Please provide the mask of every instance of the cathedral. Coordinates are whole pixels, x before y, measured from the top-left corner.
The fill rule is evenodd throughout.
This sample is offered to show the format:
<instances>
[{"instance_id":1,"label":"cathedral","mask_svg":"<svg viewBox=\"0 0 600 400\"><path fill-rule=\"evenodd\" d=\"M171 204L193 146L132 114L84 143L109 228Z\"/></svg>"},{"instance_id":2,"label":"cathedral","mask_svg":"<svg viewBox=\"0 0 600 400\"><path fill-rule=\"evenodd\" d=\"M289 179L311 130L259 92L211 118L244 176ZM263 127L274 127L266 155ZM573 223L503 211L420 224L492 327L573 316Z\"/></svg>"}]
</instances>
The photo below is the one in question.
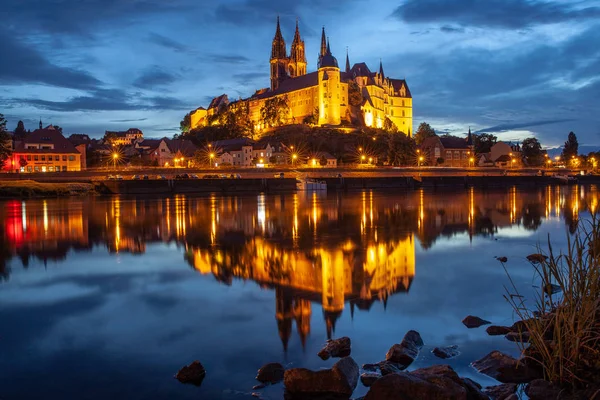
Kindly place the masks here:
<instances>
[{"instance_id":1,"label":"cathedral","mask_svg":"<svg viewBox=\"0 0 600 400\"><path fill-rule=\"evenodd\" d=\"M225 94L213 99L207 110L201 107L191 113L191 129L207 124L210 116L215 114L224 106L247 107L250 118L257 133L271 127L264 125L261 116L261 110L267 101L276 98L285 98L289 109L285 124L300 124L310 120L312 124L320 126L341 127L354 125L381 128L393 123L399 131L412 137L412 96L405 80L386 77L380 61L379 72L372 72L364 62L351 66L347 52L345 65L343 69L339 67L337 59L332 54L330 44L323 27L316 71L307 73L307 63L304 45L297 22L289 56L278 18L275 35L273 39L270 61L270 87L257 90L251 97L230 102Z\"/></svg>"}]
</instances>

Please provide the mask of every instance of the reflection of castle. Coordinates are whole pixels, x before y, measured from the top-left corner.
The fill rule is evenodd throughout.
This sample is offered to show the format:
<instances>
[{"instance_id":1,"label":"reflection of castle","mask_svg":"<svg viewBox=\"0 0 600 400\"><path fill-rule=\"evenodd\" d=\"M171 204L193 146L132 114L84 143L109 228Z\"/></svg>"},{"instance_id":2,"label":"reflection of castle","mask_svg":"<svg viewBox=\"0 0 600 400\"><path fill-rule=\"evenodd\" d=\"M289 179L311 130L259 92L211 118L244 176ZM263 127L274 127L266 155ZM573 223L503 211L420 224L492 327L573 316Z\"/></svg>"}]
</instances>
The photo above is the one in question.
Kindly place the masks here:
<instances>
[{"instance_id":1,"label":"reflection of castle","mask_svg":"<svg viewBox=\"0 0 600 400\"><path fill-rule=\"evenodd\" d=\"M317 247L305 252L283 247L259 237L254 237L239 248L229 252L218 249L195 250L190 261L197 270L205 275L211 273L218 277L222 277L229 273L236 277L251 279L264 286L276 288L277 318L281 336L285 346L290 335L292 319L296 319L298 330L303 342L310 329L309 325L311 312L310 301L321 302L325 318L329 338L335 327L335 323L345 306L345 301L350 301L352 306L367 307L376 299L386 301L389 295L401 291L407 291L415 274L415 256L413 236L388 242L372 242L363 247L357 245L350 240L332 249Z\"/></svg>"}]
</instances>

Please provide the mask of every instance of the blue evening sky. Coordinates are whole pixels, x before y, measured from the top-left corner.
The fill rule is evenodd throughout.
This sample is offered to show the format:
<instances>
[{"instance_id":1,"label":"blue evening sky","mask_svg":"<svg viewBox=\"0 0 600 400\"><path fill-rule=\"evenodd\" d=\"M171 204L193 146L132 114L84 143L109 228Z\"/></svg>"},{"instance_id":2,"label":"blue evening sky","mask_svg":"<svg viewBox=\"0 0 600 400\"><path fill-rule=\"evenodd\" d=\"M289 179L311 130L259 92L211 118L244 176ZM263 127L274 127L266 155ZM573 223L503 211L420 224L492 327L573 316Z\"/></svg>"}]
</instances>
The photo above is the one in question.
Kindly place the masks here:
<instances>
[{"instance_id":1,"label":"blue evening sky","mask_svg":"<svg viewBox=\"0 0 600 400\"><path fill-rule=\"evenodd\" d=\"M298 17L310 71L315 70L321 26L325 26L334 54L342 63L348 46L351 63L364 61L375 71L381 57L386 75L397 78L406 78L414 98L414 124L427 120L438 132L462 134L471 126L474 131L492 132L505 141L536 135L545 147L562 145L571 129L578 135L580 145L598 145L600 133L600 0L564 0L544 1L522 0L296 0L292 2L268 0L3 0L0 33L0 110L7 118L10 131L21 118L28 129L36 128L39 120L62 126L65 133L87 133L98 138L107 130L142 129L146 136L160 137L177 133L179 122L186 112L200 106L206 107L211 98L226 92L230 98L245 97L270 84L268 63L276 16L280 15L288 49L292 39L295 21Z\"/></svg>"}]
</instances>

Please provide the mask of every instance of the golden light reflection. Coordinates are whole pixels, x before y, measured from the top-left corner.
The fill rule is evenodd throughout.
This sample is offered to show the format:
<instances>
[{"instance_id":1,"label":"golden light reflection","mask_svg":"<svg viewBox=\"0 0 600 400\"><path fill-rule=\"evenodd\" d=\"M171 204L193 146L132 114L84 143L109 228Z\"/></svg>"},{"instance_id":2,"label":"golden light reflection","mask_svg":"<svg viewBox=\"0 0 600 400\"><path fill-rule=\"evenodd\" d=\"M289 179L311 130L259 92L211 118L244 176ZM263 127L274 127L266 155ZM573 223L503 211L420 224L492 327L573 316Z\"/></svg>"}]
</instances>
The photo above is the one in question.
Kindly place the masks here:
<instances>
[{"instance_id":1,"label":"golden light reflection","mask_svg":"<svg viewBox=\"0 0 600 400\"><path fill-rule=\"evenodd\" d=\"M47 200L43 200L43 225L45 234L47 233L48 229L48 213Z\"/></svg>"}]
</instances>

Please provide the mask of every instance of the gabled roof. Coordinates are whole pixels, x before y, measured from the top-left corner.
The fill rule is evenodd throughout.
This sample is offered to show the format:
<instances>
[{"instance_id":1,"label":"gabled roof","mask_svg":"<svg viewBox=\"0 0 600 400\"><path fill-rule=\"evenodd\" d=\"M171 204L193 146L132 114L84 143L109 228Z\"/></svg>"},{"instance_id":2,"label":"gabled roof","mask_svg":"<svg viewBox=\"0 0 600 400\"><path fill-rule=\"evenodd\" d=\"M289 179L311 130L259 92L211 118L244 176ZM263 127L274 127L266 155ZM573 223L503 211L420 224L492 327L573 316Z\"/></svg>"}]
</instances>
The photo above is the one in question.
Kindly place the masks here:
<instances>
[{"instance_id":1,"label":"gabled roof","mask_svg":"<svg viewBox=\"0 0 600 400\"><path fill-rule=\"evenodd\" d=\"M394 93L399 93L403 85L404 85L406 91L406 95L402 97L411 98L412 98L412 95L408 86L406 83L405 79L394 79L388 78L394 89Z\"/></svg>"},{"instance_id":2,"label":"gabled roof","mask_svg":"<svg viewBox=\"0 0 600 400\"><path fill-rule=\"evenodd\" d=\"M79 152L71 142L67 139L57 130L51 127L41 129L37 129L30 133L26 134L22 141L18 142L14 151L16 152L47 153L68 153L79 154ZM52 144L54 148L52 149L25 149L28 144L40 144L42 145L47 144Z\"/></svg>"},{"instance_id":3,"label":"gabled roof","mask_svg":"<svg viewBox=\"0 0 600 400\"><path fill-rule=\"evenodd\" d=\"M445 149L468 149L469 147L465 138L461 138L452 136L441 136L443 137L439 137L441 143Z\"/></svg>"},{"instance_id":4,"label":"gabled roof","mask_svg":"<svg viewBox=\"0 0 600 400\"><path fill-rule=\"evenodd\" d=\"M231 139L227 140L215 141L211 143L212 147L216 149L219 149L224 152L239 151L245 146L253 146L254 142L250 139L246 138L238 138L236 139Z\"/></svg>"},{"instance_id":5,"label":"gabled roof","mask_svg":"<svg viewBox=\"0 0 600 400\"><path fill-rule=\"evenodd\" d=\"M508 155L505 154L500 156L493 162L509 162L511 161L511 157Z\"/></svg>"},{"instance_id":6,"label":"gabled roof","mask_svg":"<svg viewBox=\"0 0 600 400\"><path fill-rule=\"evenodd\" d=\"M175 153L179 152L183 155L187 157L192 157L199 148L189 140L179 139L169 139L165 138L161 140L164 140L171 153L175 154Z\"/></svg>"},{"instance_id":7,"label":"gabled roof","mask_svg":"<svg viewBox=\"0 0 600 400\"><path fill-rule=\"evenodd\" d=\"M228 104L228 96L225 94L223 94L219 96L214 98L211 102L208 108L208 109L222 107L220 106Z\"/></svg>"}]
</instances>

